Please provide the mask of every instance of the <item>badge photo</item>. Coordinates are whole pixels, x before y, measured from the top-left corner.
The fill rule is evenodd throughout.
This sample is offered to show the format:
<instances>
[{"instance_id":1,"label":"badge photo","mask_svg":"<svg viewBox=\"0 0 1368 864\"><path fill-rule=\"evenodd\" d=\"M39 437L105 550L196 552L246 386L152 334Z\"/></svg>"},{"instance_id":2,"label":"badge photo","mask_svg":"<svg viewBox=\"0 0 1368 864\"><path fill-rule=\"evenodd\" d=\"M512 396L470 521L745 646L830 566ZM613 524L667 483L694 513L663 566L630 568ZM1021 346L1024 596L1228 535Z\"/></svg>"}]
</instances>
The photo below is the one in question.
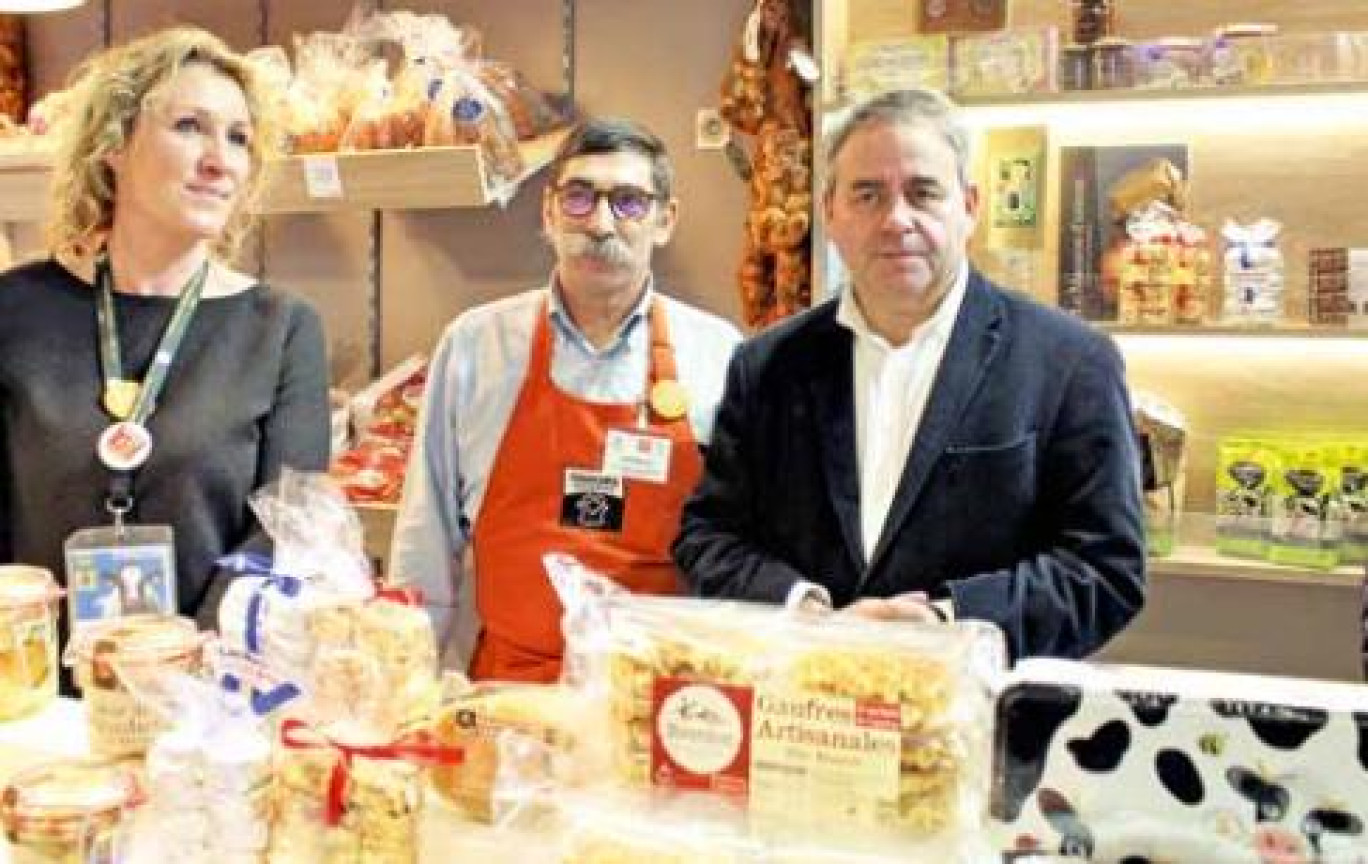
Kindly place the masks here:
<instances>
[{"instance_id":1,"label":"badge photo","mask_svg":"<svg viewBox=\"0 0 1368 864\"><path fill-rule=\"evenodd\" d=\"M64 543L64 553L70 617L74 625L135 614L158 613L176 614L177 608L174 550L170 526L162 525L140 525L121 528L96 527L77 530Z\"/></svg>"}]
</instances>

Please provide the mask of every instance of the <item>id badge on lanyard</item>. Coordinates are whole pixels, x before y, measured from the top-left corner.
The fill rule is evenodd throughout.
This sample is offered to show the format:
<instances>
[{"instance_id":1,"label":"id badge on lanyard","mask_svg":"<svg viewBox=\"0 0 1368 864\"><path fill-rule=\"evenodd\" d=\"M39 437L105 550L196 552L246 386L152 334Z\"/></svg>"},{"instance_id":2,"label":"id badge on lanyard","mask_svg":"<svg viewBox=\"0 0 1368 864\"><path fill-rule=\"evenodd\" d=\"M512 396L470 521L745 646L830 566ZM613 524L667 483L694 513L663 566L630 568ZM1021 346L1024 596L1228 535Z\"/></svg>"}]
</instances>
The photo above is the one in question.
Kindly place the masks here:
<instances>
[{"instance_id":1,"label":"id badge on lanyard","mask_svg":"<svg viewBox=\"0 0 1368 864\"><path fill-rule=\"evenodd\" d=\"M133 614L178 612L173 529L167 525L136 525L127 520L135 509L134 482L136 471L146 463L154 445L146 424L165 384L167 374L201 296L208 271L207 259L185 286L157 346L152 363L141 384L125 379L113 306L112 283L108 259L102 256L96 267L97 319L104 390L100 402L113 421L95 441L96 454L108 473L108 491L105 504L113 525L79 528L63 543L71 629L91 622Z\"/></svg>"}]
</instances>

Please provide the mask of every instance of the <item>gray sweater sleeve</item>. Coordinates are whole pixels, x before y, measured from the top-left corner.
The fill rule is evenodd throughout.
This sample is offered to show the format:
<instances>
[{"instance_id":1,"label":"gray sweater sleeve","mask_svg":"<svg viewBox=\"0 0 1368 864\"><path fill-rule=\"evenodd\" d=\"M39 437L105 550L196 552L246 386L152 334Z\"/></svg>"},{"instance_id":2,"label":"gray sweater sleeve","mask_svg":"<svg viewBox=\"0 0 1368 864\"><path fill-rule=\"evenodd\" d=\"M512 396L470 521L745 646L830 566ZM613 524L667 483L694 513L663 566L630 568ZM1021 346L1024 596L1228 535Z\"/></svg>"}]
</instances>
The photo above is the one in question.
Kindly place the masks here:
<instances>
[{"instance_id":1,"label":"gray sweater sleeve","mask_svg":"<svg viewBox=\"0 0 1368 864\"><path fill-rule=\"evenodd\" d=\"M312 307L300 303L294 309L271 409L262 422L259 470L254 487L259 488L277 478L284 467L310 471L327 470L330 444L328 390L329 373L324 332L319 316ZM216 629L219 604L236 572L214 566L206 593L195 615L201 629ZM272 548L271 540L253 517L249 535L232 551L269 555Z\"/></svg>"}]
</instances>

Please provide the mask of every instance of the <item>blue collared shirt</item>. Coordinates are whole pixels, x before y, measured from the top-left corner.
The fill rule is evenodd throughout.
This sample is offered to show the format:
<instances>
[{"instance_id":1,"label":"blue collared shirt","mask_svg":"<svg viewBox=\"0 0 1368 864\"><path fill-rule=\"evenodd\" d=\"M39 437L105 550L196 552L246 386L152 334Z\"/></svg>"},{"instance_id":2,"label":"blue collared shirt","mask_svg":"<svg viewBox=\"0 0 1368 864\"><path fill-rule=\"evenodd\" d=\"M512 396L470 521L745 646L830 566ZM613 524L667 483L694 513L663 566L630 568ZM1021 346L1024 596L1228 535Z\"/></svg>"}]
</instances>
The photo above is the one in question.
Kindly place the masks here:
<instances>
[{"instance_id":1,"label":"blue collared shirt","mask_svg":"<svg viewBox=\"0 0 1368 864\"><path fill-rule=\"evenodd\" d=\"M647 288L606 347L596 348L571 319L556 290L541 288L471 309L449 324L432 356L425 397L392 543L388 574L393 582L421 588L448 668L465 668L480 625L474 615L469 540L485 494L497 451L527 374L531 340L538 312L548 297L552 327L552 381L565 392L590 401L623 403L643 400L650 352L647 312L654 297L663 303L674 349L679 380L690 394L689 420L696 439L703 444L710 440L715 411L722 394L728 360L741 335L731 323Z\"/></svg>"}]
</instances>

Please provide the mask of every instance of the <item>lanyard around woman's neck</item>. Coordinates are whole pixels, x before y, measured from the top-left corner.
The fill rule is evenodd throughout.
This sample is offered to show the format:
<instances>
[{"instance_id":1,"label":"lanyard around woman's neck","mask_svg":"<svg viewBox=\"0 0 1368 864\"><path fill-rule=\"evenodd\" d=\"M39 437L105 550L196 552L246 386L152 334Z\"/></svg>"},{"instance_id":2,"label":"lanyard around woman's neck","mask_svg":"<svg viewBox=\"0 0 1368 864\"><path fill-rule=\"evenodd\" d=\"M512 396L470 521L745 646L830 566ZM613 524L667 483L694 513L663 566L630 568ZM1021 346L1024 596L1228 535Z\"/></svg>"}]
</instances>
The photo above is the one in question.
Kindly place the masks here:
<instances>
[{"instance_id":1,"label":"lanyard around woman's neck","mask_svg":"<svg viewBox=\"0 0 1368 864\"><path fill-rule=\"evenodd\" d=\"M103 405L114 419L143 425L154 410L169 370L200 299L207 278L209 263L207 259L185 285L162 335L151 364L141 384L124 377L121 347L114 310L111 266L107 255L102 255L96 265L97 315L100 338L100 357L104 382Z\"/></svg>"},{"instance_id":2,"label":"lanyard around woman's neck","mask_svg":"<svg viewBox=\"0 0 1368 864\"><path fill-rule=\"evenodd\" d=\"M121 531L125 514L133 508L132 488L133 474L147 459L153 445L145 423L155 409L169 370L200 300L209 269L207 259L185 285L158 344L151 364L141 384L124 377L122 353L114 311L112 274L109 259L105 253L96 262L97 321L99 333L101 369L104 385L101 403L115 422L101 435L97 444L97 455L110 473L109 491L106 506Z\"/></svg>"}]
</instances>

